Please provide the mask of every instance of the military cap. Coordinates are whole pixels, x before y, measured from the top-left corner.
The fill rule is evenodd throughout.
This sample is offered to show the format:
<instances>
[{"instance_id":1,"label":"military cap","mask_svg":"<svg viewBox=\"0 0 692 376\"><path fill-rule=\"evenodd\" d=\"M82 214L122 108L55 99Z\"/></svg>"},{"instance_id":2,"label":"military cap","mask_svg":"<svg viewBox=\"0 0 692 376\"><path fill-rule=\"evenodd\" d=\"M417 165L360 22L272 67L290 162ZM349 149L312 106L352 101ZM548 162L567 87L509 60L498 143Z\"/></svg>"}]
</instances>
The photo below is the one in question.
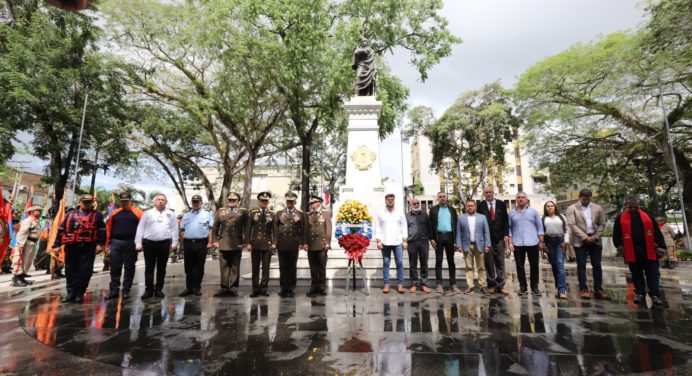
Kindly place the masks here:
<instances>
[{"instance_id":1,"label":"military cap","mask_svg":"<svg viewBox=\"0 0 692 376\"><path fill-rule=\"evenodd\" d=\"M290 191L285 194L285 200L288 201L296 201L298 197L296 193Z\"/></svg>"},{"instance_id":2,"label":"military cap","mask_svg":"<svg viewBox=\"0 0 692 376\"><path fill-rule=\"evenodd\" d=\"M38 205L37 205L35 206L30 207L25 210L25 213L29 213L35 210L43 211L43 207Z\"/></svg>"},{"instance_id":3,"label":"military cap","mask_svg":"<svg viewBox=\"0 0 692 376\"><path fill-rule=\"evenodd\" d=\"M240 200L240 197L238 193L234 192L230 192L227 197L228 200Z\"/></svg>"},{"instance_id":4,"label":"military cap","mask_svg":"<svg viewBox=\"0 0 692 376\"><path fill-rule=\"evenodd\" d=\"M257 196L257 200L269 200L271 197L271 193L266 191L264 192L260 192Z\"/></svg>"},{"instance_id":5,"label":"military cap","mask_svg":"<svg viewBox=\"0 0 692 376\"><path fill-rule=\"evenodd\" d=\"M315 203L316 202L322 203L323 201L323 199L317 196L312 196L309 202L311 204Z\"/></svg>"},{"instance_id":6,"label":"military cap","mask_svg":"<svg viewBox=\"0 0 692 376\"><path fill-rule=\"evenodd\" d=\"M93 195L89 194L83 194L79 196L79 200L80 202L87 201L94 201L94 199Z\"/></svg>"},{"instance_id":7,"label":"military cap","mask_svg":"<svg viewBox=\"0 0 692 376\"><path fill-rule=\"evenodd\" d=\"M130 193L128 192L121 192L119 195L119 200L122 201L131 201L132 199L132 197Z\"/></svg>"},{"instance_id":8,"label":"military cap","mask_svg":"<svg viewBox=\"0 0 692 376\"><path fill-rule=\"evenodd\" d=\"M201 201L199 202L203 201L203 200L201 196L196 194L192 196L191 201Z\"/></svg>"}]
</instances>

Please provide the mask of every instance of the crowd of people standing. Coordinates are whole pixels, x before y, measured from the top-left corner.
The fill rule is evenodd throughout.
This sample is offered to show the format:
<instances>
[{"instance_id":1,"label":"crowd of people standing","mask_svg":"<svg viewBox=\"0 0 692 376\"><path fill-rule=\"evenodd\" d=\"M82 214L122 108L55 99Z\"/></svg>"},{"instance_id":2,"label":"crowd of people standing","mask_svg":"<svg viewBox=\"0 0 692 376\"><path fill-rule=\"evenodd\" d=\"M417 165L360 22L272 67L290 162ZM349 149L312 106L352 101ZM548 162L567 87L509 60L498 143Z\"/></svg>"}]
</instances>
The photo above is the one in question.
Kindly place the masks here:
<instances>
[{"instance_id":1,"label":"crowd of people standing","mask_svg":"<svg viewBox=\"0 0 692 376\"><path fill-rule=\"evenodd\" d=\"M130 297L138 254L143 253L145 262L143 299L154 297L162 298L168 259L172 250L182 249L186 279L180 296L201 295L208 248L219 250L220 288L215 297L238 297L241 258L244 250L250 252L252 268L252 297L267 296L271 257L278 253L281 297L295 297L297 264L301 250L307 252L311 275L310 295L326 295L326 264L332 236L331 213L322 206L322 198L311 197L309 211L305 213L296 207L297 195L291 191L286 194L284 208L276 212L269 208L270 192L262 192L257 197L258 206L250 210L239 206L240 196L232 191L227 197L226 205L214 213L204 210L202 196L193 195L191 209L179 218L167 206L167 197L161 194L155 198L153 208L143 212L134 206L130 193L123 192L118 196L120 207L112 211L106 220L93 207L94 197L88 194L80 196L79 208L69 212L59 225L53 249L64 247L67 302L82 302L92 274L96 254L102 251L110 257L110 284L106 300ZM576 256L579 296L583 299L609 299L603 286L602 259L602 239L606 224L606 214L601 206L592 202L592 191L581 189L578 200L562 214L554 201L545 202L542 213L530 206L527 195L522 192L516 193L516 206L510 211L504 201L495 199L494 187L484 187L482 201L466 200L462 211L451 207L444 192L437 193L437 203L426 214L416 196L409 201L409 210L402 212L395 207L395 194L386 194L384 207L374 215L373 240L382 255L383 293L391 293L390 266L393 255L396 268L396 292L433 293L428 264L432 247L435 257L435 293L474 294L476 274L480 293L507 295L511 293L506 286L506 252L514 253L519 288L517 294L539 296L540 252L545 253L551 266L556 298L567 299L565 260L567 251L573 247ZM662 217L653 218L640 209L639 199L632 197L627 200L627 209L614 220L613 243L620 248L631 273L636 292L635 301L643 303L647 290L654 304L661 305L659 259L668 267L673 267L674 245L670 228ZM22 287L29 283L25 279L38 236L42 207L30 207L18 231L16 249L13 253L13 285ZM465 264L465 286L462 291L457 282L455 256L462 252ZM409 254L409 287L404 286L404 250ZM592 276L590 288L587 277L587 259L591 264ZM447 282L443 277L443 263L447 261ZM527 258L529 266L528 282L525 267Z\"/></svg>"}]
</instances>

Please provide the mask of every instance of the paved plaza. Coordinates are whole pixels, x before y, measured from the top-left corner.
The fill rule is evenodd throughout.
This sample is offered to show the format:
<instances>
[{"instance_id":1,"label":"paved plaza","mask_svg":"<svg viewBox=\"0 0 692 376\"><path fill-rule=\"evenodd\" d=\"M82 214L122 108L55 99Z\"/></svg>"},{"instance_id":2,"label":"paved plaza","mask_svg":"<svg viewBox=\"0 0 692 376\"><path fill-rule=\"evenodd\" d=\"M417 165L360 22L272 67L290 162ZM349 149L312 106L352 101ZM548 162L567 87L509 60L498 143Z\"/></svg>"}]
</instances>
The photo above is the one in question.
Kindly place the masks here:
<instances>
[{"instance_id":1,"label":"paved plaza","mask_svg":"<svg viewBox=\"0 0 692 376\"><path fill-rule=\"evenodd\" d=\"M604 278L610 301L581 300L577 298L575 264L568 264L569 300L557 301L549 267L542 264L541 286L543 297L463 295L437 294L382 294L375 281L370 297L360 292L344 295L343 280L334 280L327 297L306 297L307 286L299 287L297 299L281 299L274 290L269 298L249 298L249 281L241 280L241 298L213 298L219 271L215 262L208 258L202 297L176 297L184 287L182 264L170 264L164 299L141 301L138 297L125 301L104 301L108 279L106 272L94 275L84 304L61 304L65 284L47 281L25 289L11 289L3 285L0 328L0 373L61 375L70 374L111 375L167 374L352 375L386 374L391 375L522 375L605 375L639 373L669 375L691 374L692 336L691 305L692 267L682 266L673 271L662 270L663 308L643 308L632 303L633 289L622 263L613 261L604 265ZM133 292L143 293L143 271L140 260ZM516 289L514 268L510 268L509 288Z\"/></svg>"}]
</instances>

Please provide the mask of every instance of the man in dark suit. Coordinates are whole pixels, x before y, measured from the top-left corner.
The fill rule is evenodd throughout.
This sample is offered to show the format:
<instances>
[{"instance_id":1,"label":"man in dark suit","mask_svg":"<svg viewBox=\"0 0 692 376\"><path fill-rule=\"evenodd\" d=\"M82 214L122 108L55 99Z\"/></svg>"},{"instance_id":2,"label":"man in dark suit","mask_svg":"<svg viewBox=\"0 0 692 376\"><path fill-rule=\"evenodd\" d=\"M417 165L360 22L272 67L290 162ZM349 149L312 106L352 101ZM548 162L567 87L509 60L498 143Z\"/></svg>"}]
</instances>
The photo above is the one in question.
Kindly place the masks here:
<instances>
[{"instance_id":1,"label":"man in dark suit","mask_svg":"<svg viewBox=\"0 0 692 376\"><path fill-rule=\"evenodd\" d=\"M443 294L442 269L443 258L446 256L449 270L449 275L450 291L454 294L461 292L456 285L454 255L455 257L455 233L457 225L457 213L454 207L447 204L447 195L443 192L439 192L437 196L438 204L432 207L430 211L430 234L431 242L436 254L436 264L435 269L437 286L436 291Z\"/></svg>"},{"instance_id":2,"label":"man in dark suit","mask_svg":"<svg viewBox=\"0 0 692 376\"><path fill-rule=\"evenodd\" d=\"M492 248L490 252L484 255L488 287L489 294L496 292L507 296L510 292L504 288L505 280L505 243L508 239L509 233L509 221L507 208L505 202L494 199L494 191L492 186L488 186L483 189L484 199L478 205L477 212L486 216L490 229Z\"/></svg>"}]
</instances>

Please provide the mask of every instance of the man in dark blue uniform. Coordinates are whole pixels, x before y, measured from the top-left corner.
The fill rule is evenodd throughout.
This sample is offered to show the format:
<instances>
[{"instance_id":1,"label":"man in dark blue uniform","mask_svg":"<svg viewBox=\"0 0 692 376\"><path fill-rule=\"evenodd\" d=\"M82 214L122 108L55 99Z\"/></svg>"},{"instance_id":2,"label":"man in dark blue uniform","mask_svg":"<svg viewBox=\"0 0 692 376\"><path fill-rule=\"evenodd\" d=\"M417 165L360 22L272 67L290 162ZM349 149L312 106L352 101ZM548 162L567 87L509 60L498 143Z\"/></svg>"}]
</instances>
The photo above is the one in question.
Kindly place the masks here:
<instances>
[{"instance_id":1,"label":"man in dark blue uniform","mask_svg":"<svg viewBox=\"0 0 692 376\"><path fill-rule=\"evenodd\" d=\"M102 250L106 239L106 230L103 217L100 212L93 209L94 197L89 194L84 194L79 197L80 202L79 209L68 214L58 228L58 232L54 246L54 250L59 249L63 244L65 248L65 268L67 296L62 300L67 303L82 302L92 274L95 255Z\"/></svg>"}]
</instances>

